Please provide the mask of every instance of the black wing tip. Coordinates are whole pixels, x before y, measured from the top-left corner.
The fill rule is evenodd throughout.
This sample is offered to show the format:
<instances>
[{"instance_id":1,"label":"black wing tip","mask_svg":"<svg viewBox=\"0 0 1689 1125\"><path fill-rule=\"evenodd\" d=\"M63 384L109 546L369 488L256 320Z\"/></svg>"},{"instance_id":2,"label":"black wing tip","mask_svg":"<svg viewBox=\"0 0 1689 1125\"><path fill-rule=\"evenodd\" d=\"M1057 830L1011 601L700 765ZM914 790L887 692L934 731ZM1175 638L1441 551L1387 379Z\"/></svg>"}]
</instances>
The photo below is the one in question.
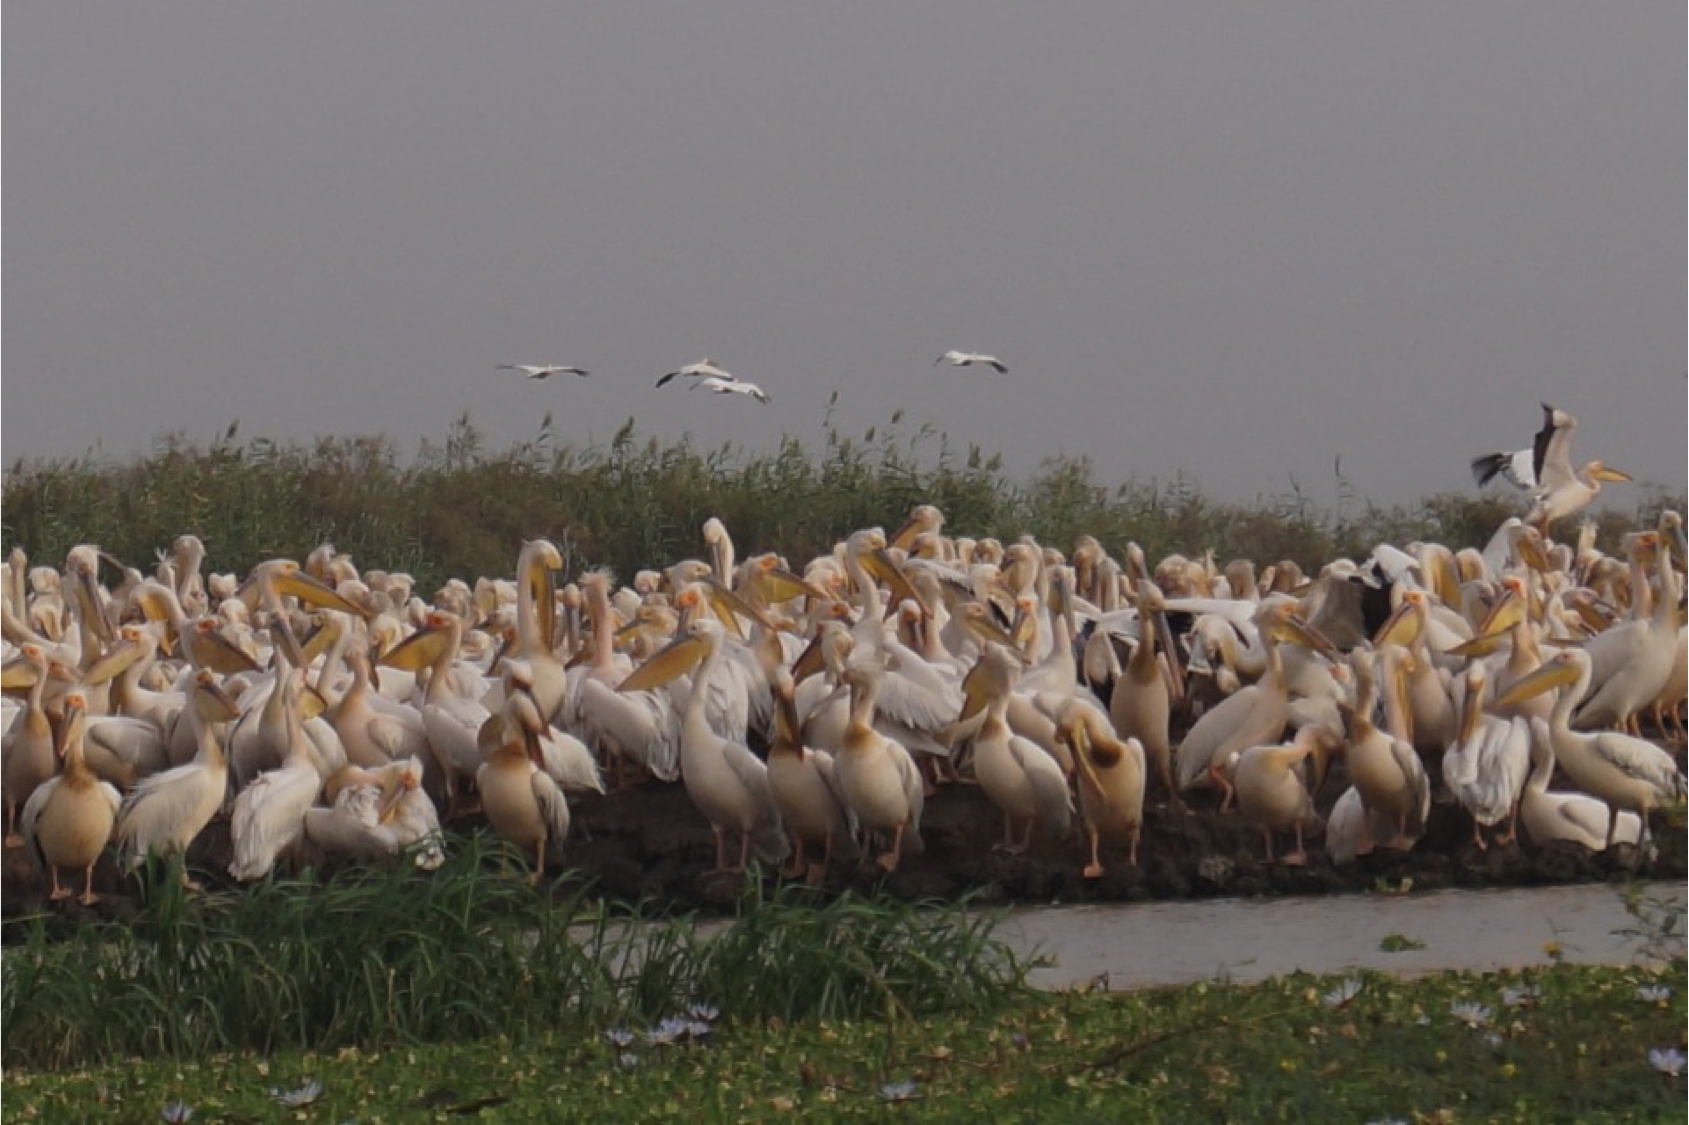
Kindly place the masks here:
<instances>
[{"instance_id":1,"label":"black wing tip","mask_svg":"<svg viewBox=\"0 0 1689 1125\"><path fill-rule=\"evenodd\" d=\"M1471 470L1478 486L1483 487L1501 473L1509 455L1504 453L1493 453L1474 458L1470 463Z\"/></svg>"},{"instance_id":2,"label":"black wing tip","mask_svg":"<svg viewBox=\"0 0 1689 1125\"><path fill-rule=\"evenodd\" d=\"M677 371L665 374L658 379L654 385L655 387L660 388L675 378L678 373Z\"/></svg>"}]
</instances>

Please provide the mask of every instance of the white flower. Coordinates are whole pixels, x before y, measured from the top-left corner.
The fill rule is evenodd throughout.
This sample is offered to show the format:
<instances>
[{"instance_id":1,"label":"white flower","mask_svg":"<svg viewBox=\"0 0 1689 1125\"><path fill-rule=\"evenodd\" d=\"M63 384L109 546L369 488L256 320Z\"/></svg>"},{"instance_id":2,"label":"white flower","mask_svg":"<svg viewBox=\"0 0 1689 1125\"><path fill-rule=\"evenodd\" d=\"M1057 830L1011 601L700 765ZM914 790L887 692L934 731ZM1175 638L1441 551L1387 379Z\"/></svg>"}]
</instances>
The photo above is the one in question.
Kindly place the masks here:
<instances>
[{"instance_id":1,"label":"white flower","mask_svg":"<svg viewBox=\"0 0 1689 1125\"><path fill-rule=\"evenodd\" d=\"M184 1102L173 1102L164 1107L160 1115L162 1120L170 1125L184 1125L193 1118L194 1110Z\"/></svg>"},{"instance_id":2,"label":"white flower","mask_svg":"<svg viewBox=\"0 0 1689 1125\"><path fill-rule=\"evenodd\" d=\"M635 1054L628 1052L623 1052L618 1057L618 1064L625 1069L633 1069L638 1065L640 1060Z\"/></svg>"},{"instance_id":3,"label":"white flower","mask_svg":"<svg viewBox=\"0 0 1689 1125\"><path fill-rule=\"evenodd\" d=\"M1533 1002L1540 997L1540 990L1532 986L1526 986L1519 988L1503 988L1501 995L1501 1001L1505 1007L1512 1008L1520 1007Z\"/></svg>"},{"instance_id":4,"label":"white flower","mask_svg":"<svg viewBox=\"0 0 1689 1125\"><path fill-rule=\"evenodd\" d=\"M1484 1039L1487 1045L1495 1049L1499 1049L1505 1042L1504 1037L1498 1033L1492 1031L1485 1034Z\"/></svg>"},{"instance_id":5,"label":"white flower","mask_svg":"<svg viewBox=\"0 0 1689 1125\"><path fill-rule=\"evenodd\" d=\"M311 1104L321 1096L323 1089L322 1083L308 1077L302 1086L293 1090L285 1091L272 1087L269 1092L271 1097L287 1108L299 1108Z\"/></svg>"},{"instance_id":6,"label":"white flower","mask_svg":"<svg viewBox=\"0 0 1689 1125\"><path fill-rule=\"evenodd\" d=\"M887 1102L898 1103L916 1099L919 1095L919 1084L911 1080L903 1080L884 1084L880 1087L879 1092L880 1097Z\"/></svg>"},{"instance_id":7,"label":"white flower","mask_svg":"<svg viewBox=\"0 0 1689 1125\"><path fill-rule=\"evenodd\" d=\"M1637 991L1638 997L1643 1001L1649 1003L1663 1003L1671 998L1672 990L1669 986L1640 986Z\"/></svg>"},{"instance_id":8,"label":"white flower","mask_svg":"<svg viewBox=\"0 0 1689 1125\"><path fill-rule=\"evenodd\" d=\"M1450 1004L1450 1013L1471 1028L1475 1028L1488 1023L1491 1015L1491 1009L1486 1006L1472 1002L1455 1001Z\"/></svg>"},{"instance_id":9,"label":"white flower","mask_svg":"<svg viewBox=\"0 0 1689 1125\"><path fill-rule=\"evenodd\" d=\"M607 1040L613 1045L619 1048L625 1048L631 1045L636 1037L635 1033L628 1029L614 1028L608 1030L604 1033Z\"/></svg>"},{"instance_id":10,"label":"white flower","mask_svg":"<svg viewBox=\"0 0 1689 1125\"><path fill-rule=\"evenodd\" d=\"M1681 1076L1686 1066L1689 1066L1689 1058L1683 1051L1676 1048L1651 1048L1648 1053L1648 1059L1651 1066L1658 1071L1673 1077Z\"/></svg>"},{"instance_id":11,"label":"white flower","mask_svg":"<svg viewBox=\"0 0 1689 1125\"><path fill-rule=\"evenodd\" d=\"M719 1015L719 1010L717 1006L705 1003L693 1003L687 1007L687 1014L695 1020L706 1022L713 1022Z\"/></svg>"},{"instance_id":12,"label":"white flower","mask_svg":"<svg viewBox=\"0 0 1689 1125\"><path fill-rule=\"evenodd\" d=\"M1329 1008L1336 1008L1344 1006L1354 999L1364 988L1363 982L1356 978L1348 978L1341 982L1333 989L1322 996L1322 1003Z\"/></svg>"}]
</instances>

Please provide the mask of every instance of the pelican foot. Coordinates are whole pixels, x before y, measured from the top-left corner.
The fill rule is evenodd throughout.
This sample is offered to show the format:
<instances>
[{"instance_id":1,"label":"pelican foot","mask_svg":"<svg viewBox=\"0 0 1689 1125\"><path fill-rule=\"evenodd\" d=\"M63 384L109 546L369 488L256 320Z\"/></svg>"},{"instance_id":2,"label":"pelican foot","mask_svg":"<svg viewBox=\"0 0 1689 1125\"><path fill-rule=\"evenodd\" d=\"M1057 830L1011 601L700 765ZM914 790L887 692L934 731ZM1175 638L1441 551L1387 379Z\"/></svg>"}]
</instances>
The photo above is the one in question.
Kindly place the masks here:
<instances>
[{"instance_id":1,"label":"pelican foot","mask_svg":"<svg viewBox=\"0 0 1689 1125\"><path fill-rule=\"evenodd\" d=\"M899 861L899 854L894 851L881 855L877 860L878 865L887 873L893 873L897 869Z\"/></svg>"},{"instance_id":2,"label":"pelican foot","mask_svg":"<svg viewBox=\"0 0 1689 1125\"><path fill-rule=\"evenodd\" d=\"M95 905L101 901L100 896L90 893L86 893L78 897L78 901L84 906L91 906Z\"/></svg>"},{"instance_id":3,"label":"pelican foot","mask_svg":"<svg viewBox=\"0 0 1689 1125\"><path fill-rule=\"evenodd\" d=\"M1101 878L1105 870L1100 863L1092 863L1085 866L1082 873L1084 878L1089 879L1096 879Z\"/></svg>"},{"instance_id":4,"label":"pelican foot","mask_svg":"<svg viewBox=\"0 0 1689 1125\"><path fill-rule=\"evenodd\" d=\"M60 901L72 897L74 893L71 889L59 888L50 893L48 897L50 901Z\"/></svg>"},{"instance_id":5,"label":"pelican foot","mask_svg":"<svg viewBox=\"0 0 1689 1125\"><path fill-rule=\"evenodd\" d=\"M1294 852L1286 854L1278 861L1281 865L1298 867L1306 865L1307 857L1305 851L1298 850Z\"/></svg>"},{"instance_id":6,"label":"pelican foot","mask_svg":"<svg viewBox=\"0 0 1689 1125\"><path fill-rule=\"evenodd\" d=\"M21 847L25 844L22 836L16 833L8 833L4 839L4 846L8 848L15 847Z\"/></svg>"}]
</instances>

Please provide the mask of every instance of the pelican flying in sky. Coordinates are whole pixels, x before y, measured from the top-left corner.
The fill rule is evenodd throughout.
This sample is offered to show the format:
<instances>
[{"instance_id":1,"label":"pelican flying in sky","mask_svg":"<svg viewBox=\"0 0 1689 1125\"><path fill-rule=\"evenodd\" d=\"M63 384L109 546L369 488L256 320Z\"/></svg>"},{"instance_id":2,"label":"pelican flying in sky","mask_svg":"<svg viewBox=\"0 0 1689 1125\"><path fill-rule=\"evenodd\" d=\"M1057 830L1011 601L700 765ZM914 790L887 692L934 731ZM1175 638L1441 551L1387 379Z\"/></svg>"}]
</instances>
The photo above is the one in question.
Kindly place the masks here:
<instances>
[{"instance_id":1,"label":"pelican flying in sky","mask_svg":"<svg viewBox=\"0 0 1689 1125\"><path fill-rule=\"evenodd\" d=\"M511 370L524 372L529 379L543 380L555 375L570 374L585 378L590 374L585 368L558 364L536 365L512 364L499 365L498 370Z\"/></svg>"},{"instance_id":2,"label":"pelican flying in sky","mask_svg":"<svg viewBox=\"0 0 1689 1125\"><path fill-rule=\"evenodd\" d=\"M708 356L697 362L683 366L664 374L656 381L655 386L660 388L678 376L694 378L710 378L732 383L737 381L735 376L714 364Z\"/></svg>"},{"instance_id":3,"label":"pelican flying in sky","mask_svg":"<svg viewBox=\"0 0 1689 1125\"><path fill-rule=\"evenodd\" d=\"M1007 373L1007 367L997 357L981 353L970 353L953 349L946 352L935 361L934 366L947 361L954 366L971 366L977 364L989 365L1001 373Z\"/></svg>"},{"instance_id":4,"label":"pelican flying in sky","mask_svg":"<svg viewBox=\"0 0 1689 1125\"><path fill-rule=\"evenodd\" d=\"M715 376L706 376L693 385L693 389L706 389L718 394L737 394L749 396L764 404L769 402L769 396L753 383L741 381L729 376L725 379Z\"/></svg>"}]
</instances>

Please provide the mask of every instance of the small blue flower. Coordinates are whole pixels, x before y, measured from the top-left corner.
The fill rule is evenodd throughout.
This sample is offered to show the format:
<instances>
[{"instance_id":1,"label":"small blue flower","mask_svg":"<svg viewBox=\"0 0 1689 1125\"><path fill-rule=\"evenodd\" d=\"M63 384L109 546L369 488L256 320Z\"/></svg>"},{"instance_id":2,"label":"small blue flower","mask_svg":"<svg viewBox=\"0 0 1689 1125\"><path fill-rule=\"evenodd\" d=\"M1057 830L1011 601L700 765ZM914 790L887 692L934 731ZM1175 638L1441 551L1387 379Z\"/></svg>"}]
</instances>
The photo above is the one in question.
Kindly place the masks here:
<instances>
[{"instance_id":1,"label":"small blue flower","mask_svg":"<svg viewBox=\"0 0 1689 1125\"><path fill-rule=\"evenodd\" d=\"M608 1029L604 1034L607 1040L613 1045L619 1048L625 1048L632 1045L636 1038L636 1034L631 1030L620 1028Z\"/></svg>"},{"instance_id":2,"label":"small blue flower","mask_svg":"<svg viewBox=\"0 0 1689 1125\"><path fill-rule=\"evenodd\" d=\"M194 1110L184 1102L173 1102L164 1107L160 1115L162 1120L170 1125L184 1125L192 1119Z\"/></svg>"},{"instance_id":3,"label":"small blue flower","mask_svg":"<svg viewBox=\"0 0 1689 1125\"><path fill-rule=\"evenodd\" d=\"M1015 1030L1011 1035L1011 1042L1017 1049L1023 1052L1030 1050L1030 1042L1026 1034L1020 1030Z\"/></svg>"},{"instance_id":4,"label":"small blue flower","mask_svg":"<svg viewBox=\"0 0 1689 1125\"><path fill-rule=\"evenodd\" d=\"M637 1055L630 1052L623 1052L618 1057L618 1064L624 1069L632 1069L638 1066L640 1061Z\"/></svg>"},{"instance_id":5,"label":"small blue flower","mask_svg":"<svg viewBox=\"0 0 1689 1125\"><path fill-rule=\"evenodd\" d=\"M1672 995L1672 989L1667 986L1640 986L1637 991L1638 997L1645 1002L1657 1004L1666 1002Z\"/></svg>"},{"instance_id":6,"label":"small blue flower","mask_svg":"<svg viewBox=\"0 0 1689 1125\"><path fill-rule=\"evenodd\" d=\"M685 1032L691 1039L700 1039L709 1035L713 1030L710 1024L702 1020L686 1021Z\"/></svg>"},{"instance_id":7,"label":"small blue flower","mask_svg":"<svg viewBox=\"0 0 1689 1125\"><path fill-rule=\"evenodd\" d=\"M884 1100L891 1103L899 1103L913 1100L919 1096L919 1084L912 1080L903 1080L884 1084L879 1088L879 1096Z\"/></svg>"},{"instance_id":8,"label":"small blue flower","mask_svg":"<svg viewBox=\"0 0 1689 1125\"><path fill-rule=\"evenodd\" d=\"M676 1042L688 1034L690 1026L689 1022L674 1017L664 1019L655 1027L645 1033L646 1042L650 1045L657 1046L668 1045Z\"/></svg>"},{"instance_id":9,"label":"small blue flower","mask_svg":"<svg viewBox=\"0 0 1689 1125\"><path fill-rule=\"evenodd\" d=\"M1689 1066L1689 1057L1681 1050L1674 1048L1651 1048L1648 1053L1649 1064L1656 1070L1672 1077L1678 1077L1682 1075L1686 1066Z\"/></svg>"}]
</instances>

